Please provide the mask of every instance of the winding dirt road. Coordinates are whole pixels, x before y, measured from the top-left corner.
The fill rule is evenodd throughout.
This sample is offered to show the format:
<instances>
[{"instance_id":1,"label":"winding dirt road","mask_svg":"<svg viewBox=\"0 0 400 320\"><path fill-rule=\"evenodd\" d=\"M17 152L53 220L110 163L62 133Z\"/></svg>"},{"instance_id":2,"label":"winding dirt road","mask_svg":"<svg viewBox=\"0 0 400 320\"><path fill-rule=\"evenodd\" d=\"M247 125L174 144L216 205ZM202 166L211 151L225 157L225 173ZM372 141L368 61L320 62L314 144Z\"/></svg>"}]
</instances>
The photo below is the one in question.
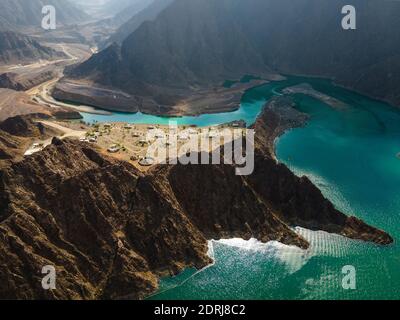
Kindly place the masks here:
<instances>
[{"instance_id":1,"label":"winding dirt road","mask_svg":"<svg viewBox=\"0 0 400 320\"><path fill-rule=\"evenodd\" d=\"M48 127L50 127L59 131L63 133L56 138L62 139L69 138L78 138L76 139L84 138L86 135L87 131L75 130L63 126L54 122L43 120L38 120L37 122L42 124ZM28 148L24 154L24 156L32 155L33 154L42 150L47 146L51 144L53 137L50 138L45 140L39 141L37 141Z\"/></svg>"}]
</instances>

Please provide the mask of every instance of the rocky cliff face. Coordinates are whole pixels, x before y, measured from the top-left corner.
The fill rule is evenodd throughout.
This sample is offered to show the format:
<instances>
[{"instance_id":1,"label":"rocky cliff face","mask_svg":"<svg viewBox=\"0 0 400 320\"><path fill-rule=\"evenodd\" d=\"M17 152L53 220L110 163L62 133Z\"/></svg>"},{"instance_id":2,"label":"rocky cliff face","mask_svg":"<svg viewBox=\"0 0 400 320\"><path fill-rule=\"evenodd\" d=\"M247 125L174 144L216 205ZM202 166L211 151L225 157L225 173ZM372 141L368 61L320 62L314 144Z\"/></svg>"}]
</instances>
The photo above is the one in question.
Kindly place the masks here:
<instances>
[{"instance_id":1,"label":"rocky cliff face","mask_svg":"<svg viewBox=\"0 0 400 320\"><path fill-rule=\"evenodd\" d=\"M278 165L261 143L266 137L259 136L256 151L256 172L250 177L236 177L234 167L229 165L195 166L172 165L155 167L144 175L129 164L104 156L87 144L71 140L61 141L56 139L42 152L13 163L0 171L0 298L59 299L142 298L157 289L157 282L160 275L175 274L190 266L202 268L211 262L207 254L207 239L238 237L247 239L255 237L262 241L278 240L286 244L307 248L309 244L289 227L296 225L339 233L353 238L384 244L393 242L390 236L354 218L349 218L335 209L308 179L295 177L284 165ZM57 290L46 291L41 288L41 268L46 265L54 265L57 271ZM265 113L256 125L261 135L266 124Z\"/></svg>"},{"instance_id":2,"label":"rocky cliff face","mask_svg":"<svg viewBox=\"0 0 400 320\"><path fill-rule=\"evenodd\" d=\"M42 137L45 135L47 130L45 128L41 123L37 123L33 122L30 116L18 116L12 117L7 119L0 123L0 130L14 136L25 137Z\"/></svg>"}]
</instances>

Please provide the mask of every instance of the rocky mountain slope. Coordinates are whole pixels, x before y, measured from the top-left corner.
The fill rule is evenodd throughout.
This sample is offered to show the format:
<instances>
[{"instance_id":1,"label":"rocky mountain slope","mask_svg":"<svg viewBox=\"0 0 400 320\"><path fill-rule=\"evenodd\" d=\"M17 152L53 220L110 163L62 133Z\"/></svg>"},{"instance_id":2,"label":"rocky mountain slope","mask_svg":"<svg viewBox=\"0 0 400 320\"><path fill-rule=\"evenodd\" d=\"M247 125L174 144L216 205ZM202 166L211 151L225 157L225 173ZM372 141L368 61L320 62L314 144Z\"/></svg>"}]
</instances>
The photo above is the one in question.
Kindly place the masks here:
<instances>
[{"instance_id":1,"label":"rocky mountain slope","mask_svg":"<svg viewBox=\"0 0 400 320\"><path fill-rule=\"evenodd\" d=\"M27 116L19 116L11 117L1 122L0 123L0 169L8 166L13 162L22 160L24 152L32 142L32 139L46 139L53 135L59 134L54 129L48 128L39 123L32 121L31 115ZM41 114L37 116L46 117L48 116Z\"/></svg>"},{"instance_id":2,"label":"rocky mountain slope","mask_svg":"<svg viewBox=\"0 0 400 320\"><path fill-rule=\"evenodd\" d=\"M399 34L392 31L400 28L400 5L399 1L355 0L351 3L357 8L357 30L343 31L341 24L343 6L349 4L344 0L322 1L316 0L207 0L175 0L153 20L143 23L132 33L112 55L120 57L113 62L113 75L109 73L108 57L111 52L107 49L75 69L69 76L75 79L88 79L125 90L131 93L153 95L161 90L159 86L173 88L179 87L192 88L197 86L216 85L227 79L239 78L244 74L255 74L262 75L272 70L278 73L313 75L334 78L338 83L374 97L400 105L400 92L396 84L400 76L399 59L400 55Z\"/></svg>"},{"instance_id":3,"label":"rocky mountain slope","mask_svg":"<svg viewBox=\"0 0 400 320\"><path fill-rule=\"evenodd\" d=\"M22 152L20 151L23 143L21 139L6 132L2 130L0 130L0 167L12 160L22 156Z\"/></svg>"},{"instance_id":4,"label":"rocky mountain slope","mask_svg":"<svg viewBox=\"0 0 400 320\"><path fill-rule=\"evenodd\" d=\"M0 88L5 88L17 91L25 91L30 89L36 86L52 79L56 76L56 73L51 70L46 71L33 74L29 74L28 78L25 74L19 74L11 72L0 74Z\"/></svg>"},{"instance_id":5,"label":"rocky mountain slope","mask_svg":"<svg viewBox=\"0 0 400 320\"><path fill-rule=\"evenodd\" d=\"M12 90L8 89L0 89L0 121L3 121L10 117L27 114L38 114L36 113L49 114L51 110L32 101L31 97L25 93Z\"/></svg>"},{"instance_id":6,"label":"rocky mountain slope","mask_svg":"<svg viewBox=\"0 0 400 320\"><path fill-rule=\"evenodd\" d=\"M125 22L144 9L154 1L152 0L109 0L103 7L103 11L113 16L113 18L122 22Z\"/></svg>"},{"instance_id":7,"label":"rocky mountain slope","mask_svg":"<svg viewBox=\"0 0 400 320\"><path fill-rule=\"evenodd\" d=\"M55 7L57 14L57 25L76 24L82 22L89 18L87 14L77 8L68 1L70 0L50 0L46 1L40 0L2 0L0 3L0 30L19 30L22 28L40 28L43 17L42 10L43 6L48 5L52 5Z\"/></svg>"},{"instance_id":8,"label":"rocky mountain slope","mask_svg":"<svg viewBox=\"0 0 400 320\"><path fill-rule=\"evenodd\" d=\"M400 76L399 59L400 48L399 44L400 35L392 30L400 29L400 2L396 1L362 0L355 0L350 3L356 8L357 30L342 30L341 21L343 16L341 12L343 6L347 5L349 1L341 0L328 1L308 0L293 1L287 0L280 1L272 0L267 1L257 0L250 0L259 8L258 15L250 7L244 6L240 9L247 18L244 22L249 35L261 53L266 64L275 70L282 73L313 75L332 78L339 84L379 99L385 100L396 105L400 105L400 92L395 84ZM261 24L257 21L263 20Z\"/></svg>"},{"instance_id":9,"label":"rocky mountain slope","mask_svg":"<svg viewBox=\"0 0 400 320\"><path fill-rule=\"evenodd\" d=\"M368 225L357 219L348 217L338 211L307 178L298 178L283 165L279 165L264 146L266 127L277 124L267 124L268 110L256 124L258 135L256 146L256 172L250 177L237 177L232 165L188 166L177 165L157 166L144 175L129 164L104 156L88 144L70 140L62 141L55 139L44 151L4 167L0 172L0 282L0 298L91 299L143 298L157 289L159 276L178 273L186 267L202 268L211 262L207 254L207 239L238 237L246 239L254 237L262 241L278 240L286 244L307 248L309 244L289 227L295 225L333 232L355 238L387 245L393 241L389 235ZM46 265L54 265L57 271L57 290L46 291L41 288L41 268Z\"/></svg>"},{"instance_id":10,"label":"rocky mountain slope","mask_svg":"<svg viewBox=\"0 0 400 320\"><path fill-rule=\"evenodd\" d=\"M121 25L114 34L113 34L100 46L104 49L113 44L114 43L120 44L131 34L138 29L143 22L147 21L151 21L155 19L163 10L173 2L173 0L152 0L146 7L132 15L128 20L122 17L122 21L127 21ZM119 14L116 18L117 20L121 20Z\"/></svg>"},{"instance_id":11,"label":"rocky mountain slope","mask_svg":"<svg viewBox=\"0 0 400 320\"><path fill-rule=\"evenodd\" d=\"M33 115L40 115L48 118L53 116L57 119L82 119L81 115L75 110L68 108L61 107L57 108L50 108L46 106L39 104L33 100L28 94L8 89L0 89L0 121L3 121L9 118L18 116Z\"/></svg>"},{"instance_id":12,"label":"rocky mountain slope","mask_svg":"<svg viewBox=\"0 0 400 320\"><path fill-rule=\"evenodd\" d=\"M65 58L65 54L56 51L48 47L43 46L38 42L32 38L16 32L8 31L0 31L0 64L6 65L7 64L18 64L31 62L36 61L42 59L44 60Z\"/></svg>"},{"instance_id":13,"label":"rocky mountain slope","mask_svg":"<svg viewBox=\"0 0 400 320\"><path fill-rule=\"evenodd\" d=\"M71 76L75 78L89 78L99 83L118 87L130 93L140 94L144 90L150 94L156 94L160 91L156 87L169 87L173 88L214 84L228 78L237 78L244 74L260 74L267 73L268 69L265 65L261 56L249 41L244 31L236 22L236 17L230 13L230 5L225 5L228 1L205 1L197 0L183 1L179 0L174 2L158 15L157 20L145 22L123 42L121 48L114 46L105 50L72 71ZM114 68L110 73L110 64ZM112 62L108 63L101 63L105 61ZM113 59L108 57L119 57Z\"/></svg>"}]
</instances>

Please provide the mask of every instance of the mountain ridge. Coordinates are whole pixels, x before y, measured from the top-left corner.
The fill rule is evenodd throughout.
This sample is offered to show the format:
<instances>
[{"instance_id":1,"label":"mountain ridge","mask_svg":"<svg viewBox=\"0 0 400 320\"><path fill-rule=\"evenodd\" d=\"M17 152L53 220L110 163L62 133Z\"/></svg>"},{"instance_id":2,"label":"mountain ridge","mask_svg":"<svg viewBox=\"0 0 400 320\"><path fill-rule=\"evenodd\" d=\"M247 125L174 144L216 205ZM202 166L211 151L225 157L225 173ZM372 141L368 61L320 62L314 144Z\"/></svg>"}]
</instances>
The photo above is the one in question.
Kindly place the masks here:
<instances>
[{"instance_id":1,"label":"mountain ridge","mask_svg":"<svg viewBox=\"0 0 400 320\"><path fill-rule=\"evenodd\" d=\"M137 30L143 22L147 21L151 21L155 19L158 15L161 12L169 5L175 0L154 0L146 7L142 10L138 12L134 15L117 29L108 39L101 44L101 49L104 49L111 45L115 43L120 45L130 34Z\"/></svg>"},{"instance_id":2,"label":"mountain ridge","mask_svg":"<svg viewBox=\"0 0 400 320\"><path fill-rule=\"evenodd\" d=\"M2 0L0 3L0 30L12 30L17 31L23 28L41 28L41 22L43 18L42 9L44 5L52 5L55 7L57 14L57 23L62 25L69 24L75 24L84 21L88 18L87 14L75 7L72 3L67 0L50 0L46 1L40 0Z\"/></svg>"},{"instance_id":3,"label":"mountain ridge","mask_svg":"<svg viewBox=\"0 0 400 320\"><path fill-rule=\"evenodd\" d=\"M186 87L189 95L194 86L216 86L226 79L237 78L249 74L268 77L268 74L297 74L330 78L339 84L396 105L400 105L400 90L396 84L400 78L399 57L400 36L392 31L400 28L398 16L400 12L400 2L387 2L383 7L378 0L355 0L353 4L357 9L357 30L343 30L341 26L341 8L348 3L344 0L336 0L323 3L317 0L301 0L294 2L287 0L224 0L218 1L176 0L161 12L154 20L145 22L123 41L121 47L121 58L113 75L107 74L107 65L94 63L95 57L75 68L65 79L88 79L136 94L156 95L160 90Z\"/></svg>"},{"instance_id":4,"label":"mountain ridge","mask_svg":"<svg viewBox=\"0 0 400 320\"><path fill-rule=\"evenodd\" d=\"M44 60L49 60L57 58L65 58L65 54L48 47L42 45L34 39L17 32L9 31L0 31L0 63L4 65L11 64L19 64L32 62L43 59Z\"/></svg>"}]
</instances>

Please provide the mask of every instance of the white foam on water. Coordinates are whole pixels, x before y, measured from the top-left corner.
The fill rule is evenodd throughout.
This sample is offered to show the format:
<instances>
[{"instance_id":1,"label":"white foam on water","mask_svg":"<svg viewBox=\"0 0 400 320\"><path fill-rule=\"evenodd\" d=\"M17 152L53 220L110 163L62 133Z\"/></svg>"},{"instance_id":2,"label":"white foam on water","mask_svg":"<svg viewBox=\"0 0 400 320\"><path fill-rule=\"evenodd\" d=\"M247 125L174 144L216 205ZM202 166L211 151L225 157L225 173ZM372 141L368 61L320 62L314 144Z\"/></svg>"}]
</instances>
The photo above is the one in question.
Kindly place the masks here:
<instances>
[{"instance_id":1,"label":"white foam on water","mask_svg":"<svg viewBox=\"0 0 400 320\"><path fill-rule=\"evenodd\" d=\"M261 242L256 239L245 240L239 238L219 240L214 242L228 246L237 248L240 250L250 251L262 253L266 259L276 259L285 266L286 270L290 275L302 269L310 259L316 256L328 256L338 258L345 257L357 242L346 238L342 236L322 231L314 231L300 227L297 227L292 229L304 238L310 243L310 247L306 250L293 246L286 245L276 241L265 243ZM214 250L212 257L214 260Z\"/></svg>"},{"instance_id":2,"label":"white foam on water","mask_svg":"<svg viewBox=\"0 0 400 320\"><path fill-rule=\"evenodd\" d=\"M209 241L208 242L208 249L207 254L215 263L215 256L214 247L213 240Z\"/></svg>"},{"instance_id":3,"label":"white foam on water","mask_svg":"<svg viewBox=\"0 0 400 320\"><path fill-rule=\"evenodd\" d=\"M227 246L238 248L240 250L250 251L262 253L266 259L276 259L284 265L287 272L291 274L296 272L302 268L307 262L311 258L310 251L301 249L295 246L289 246L276 241L272 241L265 243L259 241L253 238L249 240L245 240L237 238L233 239L229 239L221 240L217 241L217 242Z\"/></svg>"},{"instance_id":4,"label":"white foam on water","mask_svg":"<svg viewBox=\"0 0 400 320\"><path fill-rule=\"evenodd\" d=\"M197 271L182 281L166 289L161 292L157 292L155 295L168 291L181 286L194 278L199 274L218 263L215 253L215 243L231 247L246 254L246 251L260 253L264 256L266 260L277 261L283 265L286 272L290 275L295 273L302 269L313 257L318 256L342 257L346 255L350 249L354 245L354 241L336 234L332 234L322 231L313 231L301 227L297 227L292 230L304 238L310 243L310 247L306 250L293 246L286 245L276 241L272 241L264 243L254 238L247 240L237 238L218 240L212 240L208 241L208 255L213 261L213 263L200 270ZM312 291L312 286L330 278L329 273L326 277L319 279L311 279L307 279L308 289Z\"/></svg>"},{"instance_id":5,"label":"white foam on water","mask_svg":"<svg viewBox=\"0 0 400 320\"><path fill-rule=\"evenodd\" d=\"M346 256L349 252L358 242L355 240L348 239L340 235L334 234L329 233L324 231L314 231L300 227L292 229L298 234L304 238L310 243L310 248L306 251L310 251L311 256L328 256L332 257L339 258Z\"/></svg>"}]
</instances>

